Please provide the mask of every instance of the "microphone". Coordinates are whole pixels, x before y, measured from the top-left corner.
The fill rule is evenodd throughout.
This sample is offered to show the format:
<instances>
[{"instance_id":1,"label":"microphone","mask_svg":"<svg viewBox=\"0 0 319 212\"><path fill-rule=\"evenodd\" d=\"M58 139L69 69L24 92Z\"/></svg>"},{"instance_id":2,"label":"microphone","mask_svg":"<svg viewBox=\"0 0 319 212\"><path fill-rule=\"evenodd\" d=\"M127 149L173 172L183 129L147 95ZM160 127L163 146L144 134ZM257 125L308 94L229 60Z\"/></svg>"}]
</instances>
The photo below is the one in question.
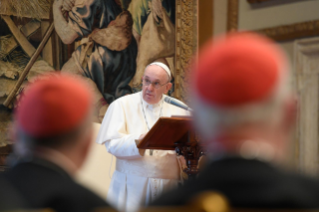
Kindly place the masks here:
<instances>
[{"instance_id":1,"label":"microphone","mask_svg":"<svg viewBox=\"0 0 319 212\"><path fill-rule=\"evenodd\" d=\"M167 96L164 99L164 101L168 103L176 106L188 111L192 112L192 109L182 102L174 98Z\"/></svg>"}]
</instances>

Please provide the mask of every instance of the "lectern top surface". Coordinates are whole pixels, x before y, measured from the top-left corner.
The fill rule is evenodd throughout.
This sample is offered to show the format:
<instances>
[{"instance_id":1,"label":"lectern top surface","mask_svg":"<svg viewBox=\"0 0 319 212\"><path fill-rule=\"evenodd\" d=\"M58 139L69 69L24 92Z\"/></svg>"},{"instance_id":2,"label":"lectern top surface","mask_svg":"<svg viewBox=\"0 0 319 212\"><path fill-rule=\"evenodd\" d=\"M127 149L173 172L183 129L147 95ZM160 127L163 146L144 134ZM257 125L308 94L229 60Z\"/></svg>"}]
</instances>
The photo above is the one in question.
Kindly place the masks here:
<instances>
[{"instance_id":1,"label":"lectern top surface","mask_svg":"<svg viewBox=\"0 0 319 212\"><path fill-rule=\"evenodd\" d=\"M154 125L141 141L138 145L138 149L147 149L170 150L174 150L175 148L174 142L186 142L187 134L191 129L191 122L192 120L190 116L175 116L173 117L161 117Z\"/></svg>"}]
</instances>

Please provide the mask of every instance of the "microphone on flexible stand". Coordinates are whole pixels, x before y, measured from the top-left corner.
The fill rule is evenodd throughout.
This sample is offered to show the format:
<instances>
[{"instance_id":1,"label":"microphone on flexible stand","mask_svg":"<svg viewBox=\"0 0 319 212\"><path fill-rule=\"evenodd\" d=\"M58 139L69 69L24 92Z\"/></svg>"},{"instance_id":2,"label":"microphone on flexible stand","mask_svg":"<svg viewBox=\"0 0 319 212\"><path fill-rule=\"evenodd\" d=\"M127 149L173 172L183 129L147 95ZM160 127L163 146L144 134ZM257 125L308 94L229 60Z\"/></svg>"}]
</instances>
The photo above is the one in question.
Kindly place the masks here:
<instances>
[{"instance_id":1,"label":"microphone on flexible stand","mask_svg":"<svg viewBox=\"0 0 319 212\"><path fill-rule=\"evenodd\" d=\"M188 111L192 112L193 110L185 104L182 102L174 98L170 97L168 97L168 96L164 98L164 101L168 103L176 106Z\"/></svg>"}]
</instances>

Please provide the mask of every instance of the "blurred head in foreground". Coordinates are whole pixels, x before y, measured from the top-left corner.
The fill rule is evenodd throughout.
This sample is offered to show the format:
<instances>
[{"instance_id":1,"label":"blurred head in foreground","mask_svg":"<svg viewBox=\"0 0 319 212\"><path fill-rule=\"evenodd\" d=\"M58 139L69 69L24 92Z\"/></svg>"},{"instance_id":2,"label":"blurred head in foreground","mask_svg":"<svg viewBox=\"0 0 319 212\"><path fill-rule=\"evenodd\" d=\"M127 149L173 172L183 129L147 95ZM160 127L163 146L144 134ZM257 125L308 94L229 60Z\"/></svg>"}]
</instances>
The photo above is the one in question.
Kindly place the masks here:
<instances>
[{"instance_id":1,"label":"blurred head in foreground","mask_svg":"<svg viewBox=\"0 0 319 212\"><path fill-rule=\"evenodd\" d=\"M72 173L78 170L82 165L85 160L91 144L92 126L91 116L92 114L92 103L91 94L86 84L78 77L62 74L54 74L49 77L45 77L36 81L29 86L21 100L18 108L15 114L15 140L14 151L16 155L23 158L36 157L40 157L63 165L64 161L68 161L70 165L67 169ZM63 159L59 161L52 161L58 158Z\"/></svg>"},{"instance_id":2,"label":"blurred head in foreground","mask_svg":"<svg viewBox=\"0 0 319 212\"><path fill-rule=\"evenodd\" d=\"M286 56L278 45L263 36L248 32L229 34L223 37L209 42L201 49L192 74L192 91L191 95L194 111L195 125L202 138L203 144L207 146L207 150L215 155L226 154L240 155L244 157L258 157L268 159L280 159L284 154L289 136L294 124L296 101L289 88L289 65Z\"/></svg>"}]
</instances>

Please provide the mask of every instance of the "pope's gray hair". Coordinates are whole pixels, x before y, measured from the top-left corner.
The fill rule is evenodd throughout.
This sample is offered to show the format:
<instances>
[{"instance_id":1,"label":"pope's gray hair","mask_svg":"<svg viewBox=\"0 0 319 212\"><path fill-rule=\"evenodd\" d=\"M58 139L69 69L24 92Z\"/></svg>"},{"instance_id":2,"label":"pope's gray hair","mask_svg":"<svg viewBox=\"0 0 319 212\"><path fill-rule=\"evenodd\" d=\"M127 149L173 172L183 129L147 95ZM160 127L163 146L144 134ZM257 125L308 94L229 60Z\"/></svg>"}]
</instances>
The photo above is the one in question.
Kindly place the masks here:
<instances>
[{"instance_id":1,"label":"pope's gray hair","mask_svg":"<svg viewBox=\"0 0 319 212\"><path fill-rule=\"evenodd\" d=\"M161 67L166 73L168 77L168 81L169 83L172 79L172 74L168 66L165 64L161 62L154 62L150 64L145 67L144 71L144 73L146 69L150 66L155 65Z\"/></svg>"}]
</instances>

